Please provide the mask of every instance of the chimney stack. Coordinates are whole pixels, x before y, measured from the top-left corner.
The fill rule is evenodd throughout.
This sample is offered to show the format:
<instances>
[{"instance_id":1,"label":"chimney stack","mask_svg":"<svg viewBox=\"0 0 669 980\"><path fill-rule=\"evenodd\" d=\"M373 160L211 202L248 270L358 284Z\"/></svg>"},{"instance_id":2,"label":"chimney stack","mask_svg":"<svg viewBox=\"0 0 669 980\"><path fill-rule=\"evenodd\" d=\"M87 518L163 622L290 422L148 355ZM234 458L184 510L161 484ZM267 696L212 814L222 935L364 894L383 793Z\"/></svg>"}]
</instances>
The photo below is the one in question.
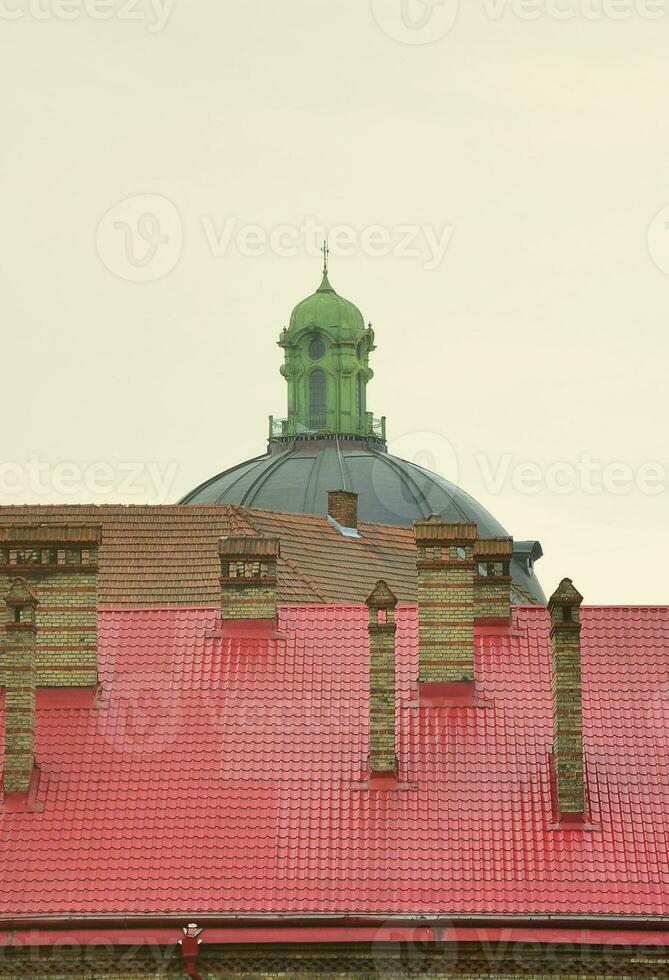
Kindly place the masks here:
<instances>
[{"instance_id":1,"label":"chimney stack","mask_svg":"<svg viewBox=\"0 0 669 980\"><path fill-rule=\"evenodd\" d=\"M429 684L468 682L474 680L474 551L477 535L476 523L445 523L439 516L433 515L425 521L414 524L417 551L420 681Z\"/></svg>"},{"instance_id":2,"label":"chimney stack","mask_svg":"<svg viewBox=\"0 0 669 980\"><path fill-rule=\"evenodd\" d=\"M37 640L36 609L39 601L24 578L15 578L5 599L8 615L5 624L3 667L5 690L5 756L3 778L4 793L24 793L28 791L35 763L35 707L37 676Z\"/></svg>"},{"instance_id":3,"label":"chimney stack","mask_svg":"<svg viewBox=\"0 0 669 980\"><path fill-rule=\"evenodd\" d=\"M580 608L583 598L574 587L570 579L564 579L550 599L548 607L551 619L553 714L554 724L553 760L559 815L582 815L585 810L585 789L582 710L581 664L580 647Z\"/></svg>"},{"instance_id":4,"label":"chimney stack","mask_svg":"<svg viewBox=\"0 0 669 980\"><path fill-rule=\"evenodd\" d=\"M98 556L101 534L100 526L70 524L0 525L0 590L5 592L18 574L38 591L41 600L37 618L37 685L49 687L94 687L97 682L97 638Z\"/></svg>"},{"instance_id":5,"label":"chimney stack","mask_svg":"<svg viewBox=\"0 0 669 980\"><path fill-rule=\"evenodd\" d=\"M397 599L384 581L379 581L366 601L368 612L368 624L370 655L370 692L369 715L370 745L370 767L372 775L394 775L396 771L395 730L396 717L395 698L395 635L396 631L395 614Z\"/></svg>"},{"instance_id":6,"label":"chimney stack","mask_svg":"<svg viewBox=\"0 0 669 980\"><path fill-rule=\"evenodd\" d=\"M476 620L491 622L509 622L511 614L511 582L510 565L513 555L513 538L486 538L476 540L474 551L475 566L474 589L474 614Z\"/></svg>"},{"instance_id":7,"label":"chimney stack","mask_svg":"<svg viewBox=\"0 0 669 980\"><path fill-rule=\"evenodd\" d=\"M328 492L328 516L339 525L344 528L357 529L358 525L358 493L343 490L334 490Z\"/></svg>"},{"instance_id":8,"label":"chimney stack","mask_svg":"<svg viewBox=\"0 0 669 980\"><path fill-rule=\"evenodd\" d=\"M275 621L277 612L277 564L280 553L280 539L275 536L248 535L244 536L228 536L221 538L219 548L221 567L221 616L223 620Z\"/></svg>"}]
</instances>

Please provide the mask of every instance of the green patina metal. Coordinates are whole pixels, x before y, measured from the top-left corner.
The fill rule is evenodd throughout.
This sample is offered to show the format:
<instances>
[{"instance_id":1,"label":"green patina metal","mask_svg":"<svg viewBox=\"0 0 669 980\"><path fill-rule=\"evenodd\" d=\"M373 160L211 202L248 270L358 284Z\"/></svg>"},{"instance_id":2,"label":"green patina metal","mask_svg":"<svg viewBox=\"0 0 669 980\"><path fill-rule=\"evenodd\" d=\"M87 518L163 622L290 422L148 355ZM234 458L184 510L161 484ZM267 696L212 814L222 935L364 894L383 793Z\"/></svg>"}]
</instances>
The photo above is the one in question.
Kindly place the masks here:
<instances>
[{"instance_id":1,"label":"green patina metal","mask_svg":"<svg viewBox=\"0 0 669 980\"><path fill-rule=\"evenodd\" d=\"M327 264L327 247L324 247L325 263L322 282L317 291L297 305L292 313L289 326L282 331L278 343L284 350L285 362L280 371L288 383L288 400L287 419L279 421L271 420L271 438L292 437L309 434L385 438L385 420L375 420L372 413L367 411L367 385L373 376L369 363L369 355L375 348L371 324L366 326L360 310L353 304L337 294L329 282Z\"/></svg>"}]
</instances>

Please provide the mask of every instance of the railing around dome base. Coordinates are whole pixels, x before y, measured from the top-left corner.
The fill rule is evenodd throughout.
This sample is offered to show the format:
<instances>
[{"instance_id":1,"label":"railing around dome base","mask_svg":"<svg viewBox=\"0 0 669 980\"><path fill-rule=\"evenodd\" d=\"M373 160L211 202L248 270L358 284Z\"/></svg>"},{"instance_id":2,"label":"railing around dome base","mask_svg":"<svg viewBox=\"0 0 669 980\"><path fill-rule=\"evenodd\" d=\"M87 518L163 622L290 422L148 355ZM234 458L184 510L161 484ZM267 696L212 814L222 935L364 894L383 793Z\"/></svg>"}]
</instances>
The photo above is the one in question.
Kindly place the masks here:
<instances>
[{"instance_id":1,"label":"railing around dome base","mask_svg":"<svg viewBox=\"0 0 669 980\"><path fill-rule=\"evenodd\" d=\"M276 419L270 415L269 422L269 437L270 441L278 439L289 439L304 436L316 437L334 435L333 431L327 426L325 418L321 420L323 424L312 428L301 423L294 418ZM372 438L386 442L386 418L375 419L371 413L367 413L366 417L362 419L359 427L354 431L340 434L347 437Z\"/></svg>"}]
</instances>

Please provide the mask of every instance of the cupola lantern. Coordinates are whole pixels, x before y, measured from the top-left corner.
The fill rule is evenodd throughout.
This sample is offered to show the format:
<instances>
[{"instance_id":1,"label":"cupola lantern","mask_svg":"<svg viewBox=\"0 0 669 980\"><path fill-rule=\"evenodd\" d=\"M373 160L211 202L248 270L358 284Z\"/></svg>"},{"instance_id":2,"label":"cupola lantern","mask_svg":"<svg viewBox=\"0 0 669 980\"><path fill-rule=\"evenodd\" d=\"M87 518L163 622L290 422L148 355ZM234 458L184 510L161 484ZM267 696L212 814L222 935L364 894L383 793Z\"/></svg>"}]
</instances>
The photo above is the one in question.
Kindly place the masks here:
<instances>
[{"instance_id":1,"label":"cupola lantern","mask_svg":"<svg viewBox=\"0 0 669 980\"><path fill-rule=\"evenodd\" d=\"M288 383L287 419L271 421L270 438L287 438L312 434L316 437L335 436L346 438L378 438L385 442L385 420L375 420L367 407L367 385L373 376L369 363L369 355L375 348L372 324L366 325L359 309L352 303L337 294L330 283L328 275L328 247L323 244L324 264L322 281L317 291L296 306L291 316L289 326L282 331L278 343L283 348L285 359L281 372Z\"/></svg>"}]
</instances>

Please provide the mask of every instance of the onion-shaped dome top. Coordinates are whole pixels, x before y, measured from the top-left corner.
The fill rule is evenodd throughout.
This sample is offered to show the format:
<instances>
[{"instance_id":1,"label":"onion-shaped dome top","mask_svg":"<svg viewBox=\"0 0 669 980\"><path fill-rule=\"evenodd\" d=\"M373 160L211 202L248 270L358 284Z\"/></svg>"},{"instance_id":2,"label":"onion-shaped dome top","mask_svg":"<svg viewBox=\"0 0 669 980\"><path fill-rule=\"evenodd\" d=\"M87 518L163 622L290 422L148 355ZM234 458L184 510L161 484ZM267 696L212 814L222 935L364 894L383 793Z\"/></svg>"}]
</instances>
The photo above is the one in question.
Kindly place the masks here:
<instances>
[{"instance_id":1,"label":"onion-shaped dome top","mask_svg":"<svg viewBox=\"0 0 669 980\"><path fill-rule=\"evenodd\" d=\"M290 316L289 333L297 334L303 330L317 328L330 332L337 331L354 336L365 332L365 325L362 313L354 304L337 294L329 282L327 272L324 272L322 283L315 293L298 303Z\"/></svg>"},{"instance_id":2,"label":"onion-shaped dome top","mask_svg":"<svg viewBox=\"0 0 669 980\"><path fill-rule=\"evenodd\" d=\"M445 479L417 465L379 450L363 441L338 442L334 439L294 441L288 448L246 461L214 477L187 495L181 502L185 504L232 504L277 511L326 515L328 510L328 491L343 486L358 493L358 514L361 523L379 523L407 527L436 513L451 522L476 522L481 537L507 536L505 529L486 509L467 493ZM511 568L514 581L533 601L544 602L545 597L533 572L533 560L541 554L518 541Z\"/></svg>"}]
</instances>

